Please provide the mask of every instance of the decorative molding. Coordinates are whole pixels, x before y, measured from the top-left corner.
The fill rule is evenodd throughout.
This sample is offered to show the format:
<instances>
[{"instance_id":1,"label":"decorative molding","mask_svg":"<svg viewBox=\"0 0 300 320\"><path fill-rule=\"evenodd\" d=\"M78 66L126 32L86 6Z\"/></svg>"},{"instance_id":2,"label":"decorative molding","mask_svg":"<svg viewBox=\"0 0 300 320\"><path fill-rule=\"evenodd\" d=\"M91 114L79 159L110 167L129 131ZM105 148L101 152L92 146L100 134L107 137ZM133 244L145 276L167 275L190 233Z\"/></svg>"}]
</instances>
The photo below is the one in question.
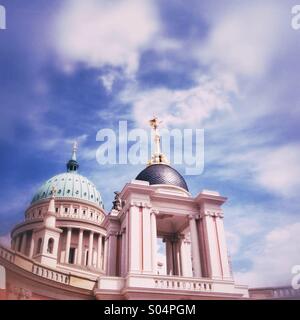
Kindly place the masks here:
<instances>
[{"instance_id":1,"label":"decorative molding","mask_svg":"<svg viewBox=\"0 0 300 320\"><path fill-rule=\"evenodd\" d=\"M194 220L198 220L200 217L200 215L189 214L188 216L187 216L189 220L196 219Z\"/></svg>"},{"instance_id":2,"label":"decorative molding","mask_svg":"<svg viewBox=\"0 0 300 320\"><path fill-rule=\"evenodd\" d=\"M160 214L158 213L160 213L158 209L155 209L153 207L150 213L156 215L156 216Z\"/></svg>"},{"instance_id":3,"label":"decorative molding","mask_svg":"<svg viewBox=\"0 0 300 320\"><path fill-rule=\"evenodd\" d=\"M152 208L151 204L149 202L141 201L131 201L130 206L131 207L145 208L150 209Z\"/></svg>"},{"instance_id":4,"label":"decorative molding","mask_svg":"<svg viewBox=\"0 0 300 320\"><path fill-rule=\"evenodd\" d=\"M204 210L206 211L201 211L200 214L200 218L202 218L206 216L220 218L222 218L220 219L224 218L224 213L222 211L218 210L219 211L209 210Z\"/></svg>"},{"instance_id":5,"label":"decorative molding","mask_svg":"<svg viewBox=\"0 0 300 320\"><path fill-rule=\"evenodd\" d=\"M109 238L111 236L116 236L116 237L120 235L122 233L118 231L111 231L107 234L107 238Z\"/></svg>"}]
</instances>

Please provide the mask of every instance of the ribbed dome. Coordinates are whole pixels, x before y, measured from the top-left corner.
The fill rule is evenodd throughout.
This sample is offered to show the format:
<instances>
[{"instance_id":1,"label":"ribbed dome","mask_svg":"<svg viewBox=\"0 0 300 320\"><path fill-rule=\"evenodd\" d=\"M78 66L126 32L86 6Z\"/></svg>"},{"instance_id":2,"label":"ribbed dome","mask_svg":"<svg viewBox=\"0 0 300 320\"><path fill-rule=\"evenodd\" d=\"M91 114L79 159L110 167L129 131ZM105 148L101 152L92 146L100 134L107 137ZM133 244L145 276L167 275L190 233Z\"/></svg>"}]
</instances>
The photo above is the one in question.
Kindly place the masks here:
<instances>
[{"instance_id":1,"label":"ribbed dome","mask_svg":"<svg viewBox=\"0 0 300 320\"><path fill-rule=\"evenodd\" d=\"M165 184L177 186L182 188L188 191L188 188L186 183L184 179L179 172L174 169L168 165L164 164L153 164L144 169L136 178L136 180L149 181L150 185Z\"/></svg>"},{"instance_id":2,"label":"ribbed dome","mask_svg":"<svg viewBox=\"0 0 300 320\"><path fill-rule=\"evenodd\" d=\"M87 178L80 175L74 171L64 173L60 174L53 177L44 183L39 189L34 196L31 203L33 203L39 200L49 198L51 197L53 188L55 188L57 198L71 198L83 200L88 201L103 207L102 199L100 194L97 190L93 183L88 180Z\"/></svg>"}]
</instances>

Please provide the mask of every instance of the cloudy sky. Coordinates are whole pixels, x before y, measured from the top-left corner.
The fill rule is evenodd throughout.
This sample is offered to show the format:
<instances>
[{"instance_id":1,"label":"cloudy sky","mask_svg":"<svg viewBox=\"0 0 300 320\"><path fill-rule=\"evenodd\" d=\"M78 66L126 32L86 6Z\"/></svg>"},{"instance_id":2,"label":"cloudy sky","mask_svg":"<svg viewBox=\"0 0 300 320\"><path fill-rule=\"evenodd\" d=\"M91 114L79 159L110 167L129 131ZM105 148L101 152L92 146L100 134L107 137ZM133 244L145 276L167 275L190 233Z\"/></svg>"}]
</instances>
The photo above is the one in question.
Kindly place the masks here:
<instances>
[{"instance_id":1,"label":"cloudy sky","mask_svg":"<svg viewBox=\"0 0 300 320\"><path fill-rule=\"evenodd\" d=\"M65 164L70 156L71 143L76 139L79 143L80 172L92 180L98 187L103 197L106 208L110 208L114 192L135 177L144 166L140 165L100 166L94 157L99 144L96 140L97 131L102 128L117 128L119 120L127 120L131 129L144 126L144 120L156 115L163 119L166 127L205 129L205 171L200 176L185 176L193 196L203 189L217 190L229 199L224 208L228 243L236 279L251 286L275 285L290 283L292 266L300 263L300 214L299 210L300 168L299 128L300 106L300 67L300 31L291 29L291 11L294 1L258 0L247 1L151 0L50 0L8 0L1 0L7 11L7 30L0 30L0 149L1 153L0 168L1 181L0 204L0 235L5 237L14 224L22 220L24 211L36 189L48 178L65 170Z\"/></svg>"}]
</instances>

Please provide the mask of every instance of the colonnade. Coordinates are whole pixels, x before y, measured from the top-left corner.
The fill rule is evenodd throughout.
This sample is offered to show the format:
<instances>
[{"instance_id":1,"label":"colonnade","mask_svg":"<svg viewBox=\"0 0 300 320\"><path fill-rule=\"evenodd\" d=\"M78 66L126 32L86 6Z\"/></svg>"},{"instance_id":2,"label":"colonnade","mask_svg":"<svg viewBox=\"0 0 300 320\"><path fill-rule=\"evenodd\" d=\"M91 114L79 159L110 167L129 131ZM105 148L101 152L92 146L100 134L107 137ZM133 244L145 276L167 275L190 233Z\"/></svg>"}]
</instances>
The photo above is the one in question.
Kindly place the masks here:
<instances>
[{"instance_id":1,"label":"colonnade","mask_svg":"<svg viewBox=\"0 0 300 320\"><path fill-rule=\"evenodd\" d=\"M72 247L77 250L76 259L73 263L80 266L85 265L89 267L93 267L94 245L94 238L97 238L96 253L97 259L95 267L98 269L105 270L105 260L106 243L104 235L90 230L80 229L79 230L78 240L77 247L72 246L72 234L74 230L79 228L75 228L67 227L65 246L61 248L61 252L63 249L65 252L64 258L62 262L69 265L70 251ZM34 237L32 231L24 231L16 236L12 241L11 245L13 250L28 256L31 258L38 252L33 252L37 250ZM88 234L88 254L87 263L83 260L84 238L84 232ZM28 249L28 240L29 242L29 252Z\"/></svg>"},{"instance_id":2,"label":"colonnade","mask_svg":"<svg viewBox=\"0 0 300 320\"><path fill-rule=\"evenodd\" d=\"M77 249L76 261L74 263L81 266L86 265L89 267L95 266L98 269L105 269L104 258L105 254L102 250L106 251L106 246L105 237L103 234L97 233L91 230L79 229L79 233L77 247L73 249ZM68 226L66 237L65 252L64 263L67 264L69 263L71 244L73 228L69 227ZM84 237L84 232L88 233L88 251L87 261L82 261L83 257ZM96 252L97 262L96 260L96 265L93 265L94 247L94 241L95 237L97 239ZM103 241L104 243L104 249L103 246Z\"/></svg>"}]
</instances>

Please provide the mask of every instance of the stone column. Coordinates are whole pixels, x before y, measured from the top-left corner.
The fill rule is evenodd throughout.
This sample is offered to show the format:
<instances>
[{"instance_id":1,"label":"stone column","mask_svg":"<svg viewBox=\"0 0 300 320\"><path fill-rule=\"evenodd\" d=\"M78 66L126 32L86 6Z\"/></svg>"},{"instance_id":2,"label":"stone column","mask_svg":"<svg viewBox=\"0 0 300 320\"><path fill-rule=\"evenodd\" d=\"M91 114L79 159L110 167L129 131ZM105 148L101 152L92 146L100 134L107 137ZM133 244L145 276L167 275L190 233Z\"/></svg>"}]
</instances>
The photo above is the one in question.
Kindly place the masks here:
<instances>
[{"instance_id":1,"label":"stone column","mask_svg":"<svg viewBox=\"0 0 300 320\"><path fill-rule=\"evenodd\" d=\"M137 205L132 205L129 212L129 267L129 271L135 273L140 273L141 271L141 256L142 252L141 247L141 229L140 231L141 225L141 214L140 209Z\"/></svg>"},{"instance_id":2,"label":"stone column","mask_svg":"<svg viewBox=\"0 0 300 320\"><path fill-rule=\"evenodd\" d=\"M129 216L128 211L126 216L125 233L126 248L125 257L125 264L126 274L128 273L129 269L129 241L130 237L128 233L129 227Z\"/></svg>"},{"instance_id":3,"label":"stone column","mask_svg":"<svg viewBox=\"0 0 300 320\"><path fill-rule=\"evenodd\" d=\"M188 255L185 240L185 238L181 238L180 243L180 252L181 270L181 275L184 277L188 277L190 276L189 267L190 267L189 264L190 256Z\"/></svg>"},{"instance_id":4,"label":"stone column","mask_svg":"<svg viewBox=\"0 0 300 320\"><path fill-rule=\"evenodd\" d=\"M127 270L126 269L126 251L126 229L124 229L122 230L121 243L121 276L125 276Z\"/></svg>"},{"instance_id":5,"label":"stone column","mask_svg":"<svg viewBox=\"0 0 300 320\"><path fill-rule=\"evenodd\" d=\"M25 255L26 253L27 236L27 232L25 231L22 236L21 248L20 252Z\"/></svg>"},{"instance_id":6,"label":"stone column","mask_svg":"<svg viewBox=\"0 0 300 320\"><path fill-rule=\"evenodd\" d=\"M30 244L29 257L32 258L34 253L34 235L32 232L31 241L30 239Z\"/></svg>"},{"instance_id":7,"label":"stone column","mask_svg":"<svg viewBox=\"0 0 300 320\"><path fill-rule=\"evenodd\" d=\"M156 216L156 212L152 211L151 214L151 231L152 249L152 271L156 276L157 272L157 229Z\"/></svg>"},{"instance_id":8,"label":"stone column","mask_svg":"<svg viewBox=\"0 0 300 320\"><path fill-rule=\"evenodd\" d=\"M80 229L79 232L78 246L77 259L77 264L80 265L82 264L82 256L83 240L83 234L84 230L82 229Z\"/></svg>"},{"instance_id":9,"label":"stone column","mask_svg":"<svg viewBox=\"0 0 300 320\"><path fill-rule=\"evenodd\" d=\"M209 277L216 279L220 279L223 277L222 266L220 256L220 251L216 225L214 214L214 212L209 210L204 210L201 212L202 218L203 228L205 233L206 241L206 248L208 257L209 273Z\"/></svg>"},{"instance_id":10,"label":"stone column","mask_svg":"<svg viewBox=\"0 0 300 320\"><path fill-rule=\"evenodd\" d=\"M116 276L116 264L118 259L117 254L117 233L113 232L112 231L109 235L109 239L108 258L108 275L111 276Z\"/></svg>"},{"instance_id":11,"label":"stone column","mask_svg":"<svg viewBox=\"0 0 300 320\"><path fill-rule=\"evenodd\" d=\"M108 238L105 238L104 244L104 248L103 263L102 267L103 271L105 271L107 275L107 261L108 255L107 250L108 252L107 248L108 244L107 246Z\"/></svg>"},{"instance_id":12,"label":"stone column","mask_svg":"<svg viewBox=\"0 0 300 320\"><path fill-rule=\"evenodd\" d=\"M15 242L15 251L19 251L20 239L20 235L18 235L14 238L16 239Z\"/></svg>"},{"instance_id":13,"label":"stone column","mask_svg":"<svg viewBox=\"0 0 300 320\"><path fill-rule=\"evenodd\" d=\"M15 250L15 239L11 239L11 249L14 250Z\"/></svg>"},{"instance_id":14,"label":"stone column","mask_svg":"<svg viewBox=\"0 0 300 320\"><path fill-rule=\"evenodd\" d=\"M180 265L179 267L180 261L179 253L178 248L179 250L178 244L178 240L177 235L173 235L169 240L169 246L168 250L169 252L169 256L168 261L169 259L169 265L172 272L170 273L175 276L181 275L180 274Z\"/></svg>"},{"instance_id":15,"label":"stone column","mask_svg":"<svg viewBox=\"0 0 300 320\"><path fill-rule=\"evenodd\" d=\"M70 246L71 244L72 228L68 228L67 231L66 247L65 252L65 263L69 263Z\"/></svg>"},{"instance_id":16,"label":"stone column","mask_svg":"<svg viewBox=\"0 0 300 320\"><path fill-rule=\"evenodd\" d=\"M142 210L141 214L142 224L142 245L143 243L142 250L143 259L142 262L142 268L143 272L148 273L152 273L152 237L151 222L151 218L150 209L148 205L144 204L141 210Z\"/></svg>"},{"instance_id":17,"label":"stone column","mask_svg":"<svg viewBox=\"0 0 300 320\"><path fill-rule=\"evenodd\" d=\"M101 267L102 251L102 235L100 234L98 234L98 238L97 251L97 269L101 269L102 265Z\"/></svg>"},{"instance_id":18,"label":"stone column","mask_svg":"<svg viewBox=\"0 0 300 320\"><path fill-rule=\"evenodd\" d=\"M180 276L182 273L181 269L181 265L180 248L180 240L178 237L177 240L173 243L174 249L174 260L176 263L176 275Z\"/></svg>"},{"instance_id":19,"label":"stone column","mask_svg":"<svg viewBox=\"0 0 300 320\"><path fill-rule=\"evenodd\" d=\"M191 241L192 249L192 259L194 272L194 276L199 278L202 277L201 266L200 258L199 239L198 234L195 217L193 216L189 216L190 224Z\"/></svg>"},{"instance_id":20,"label":"stone column","mask_svg":"<svg viewBox=\"0 0 300 320\"><path fill-rule=\"evenodd\" d=\"M219 212L216 217L215 220L216 227L217 233L217 238L220 256L220 261L222 268L222 275L223 279L230 279L232 278L230 270L228 255L226 240L223 222L223 213Z\"/></svg>"},{"instance_id":21,"label":"stone column","mask_svg":"<svg viewBox=\"0 0 300 320\"><path fill-rule=\"evenodd\" d=\"M88 265L89 267L92 266L93 258L93 245L94 233L95 232L91 231L89 237L89 244L88 259Z\"/></svg>"},{"instance_id":22,"label":"stone column","mask_svg":"<svg viewBox=\"0 0 300 320\"><path fill-rule=\"evenodd\" d=\"M174 275L173 257L172 243L169 238L164 239L164 240L166 244L166 255L167 271L167 275Z\"/></svg>"}]
</instances>

